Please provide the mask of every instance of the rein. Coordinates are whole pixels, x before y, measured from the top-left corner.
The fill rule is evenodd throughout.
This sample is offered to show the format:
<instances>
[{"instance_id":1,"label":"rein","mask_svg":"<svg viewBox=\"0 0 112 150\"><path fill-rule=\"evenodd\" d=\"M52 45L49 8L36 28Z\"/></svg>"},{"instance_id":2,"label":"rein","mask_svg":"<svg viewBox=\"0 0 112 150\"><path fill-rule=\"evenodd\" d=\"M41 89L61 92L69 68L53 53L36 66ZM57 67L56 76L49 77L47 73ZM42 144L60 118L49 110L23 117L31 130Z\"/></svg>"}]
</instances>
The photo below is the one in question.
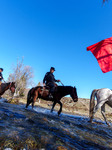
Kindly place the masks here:
<instances>
[{"instance_id":1,"label":"rein","mask_svg":"<svg viewBox=\"0 0 112 150\"><path fill-rule=\"evenodd\" d=\"M60 80L60 82L64 87L64 85Z\"/></svg>"}]
</instances>

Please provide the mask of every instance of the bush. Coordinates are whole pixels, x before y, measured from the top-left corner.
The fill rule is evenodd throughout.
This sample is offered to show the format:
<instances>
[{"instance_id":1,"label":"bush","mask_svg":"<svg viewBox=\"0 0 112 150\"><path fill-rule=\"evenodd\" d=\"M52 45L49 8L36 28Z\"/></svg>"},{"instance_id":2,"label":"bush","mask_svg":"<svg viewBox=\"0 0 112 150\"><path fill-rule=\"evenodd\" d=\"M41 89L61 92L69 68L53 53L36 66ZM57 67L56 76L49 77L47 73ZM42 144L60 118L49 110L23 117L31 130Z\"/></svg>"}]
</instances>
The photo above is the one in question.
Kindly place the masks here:
<instances>
[{"instance_id":1,"label":"bush","mask_svg":"<svg viewBox=\"0 0 112 150\"><path fill-rule=\"evenodd\" d=\"M15 81L16 83L16 95L19 96L23 96L21 97L25 96L25 91L28 87L28 86L33 84L33 80L32 82L33 76L33 72L31 67L29 66L25 66L23 62L23 58L20 62L20 60L17 60L17 65L13 67L13 73L10 74L8 78L8 82L10 82Z\"/></svg>"}]
</instances>

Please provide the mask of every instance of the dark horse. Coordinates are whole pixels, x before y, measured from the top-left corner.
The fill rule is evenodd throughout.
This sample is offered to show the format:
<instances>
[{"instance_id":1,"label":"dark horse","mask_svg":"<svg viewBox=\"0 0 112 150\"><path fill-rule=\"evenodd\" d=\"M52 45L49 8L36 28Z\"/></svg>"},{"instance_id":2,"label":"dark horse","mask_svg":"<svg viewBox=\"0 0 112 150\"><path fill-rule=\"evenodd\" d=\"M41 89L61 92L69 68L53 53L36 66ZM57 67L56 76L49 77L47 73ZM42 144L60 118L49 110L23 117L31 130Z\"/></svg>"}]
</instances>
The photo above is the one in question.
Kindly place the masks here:
<instances>
[{"instance_id":1,"label":"dark horse","mask_svg":"<svg viewBox=\"0 0 112 150\"><path fill-rule=\"evenodd\" d=\"M32 109L34 106L34 102L35 104L36 99L41 98L45 100L52 101L53 101L53 105L51 111L52 113L54 108L56 104L56 103L60 104L60 108L58 112L58 116L61 112L62 110L62 103L60 102L61 98L67 95L70 95L75 103L76 102L78 101L77 91L75 87L69 86L57 86L53 95L53 99L49 99L48 97L49 93L49 90L43 89L43 87L42 86L38 86L36 87L35 87L29 90L27 97L27 101L26 108L28 107L31 102L32 104Z\"/></svg>"},{"instance_id":2,"label":"dark horse","mask_svg":"<svg viewBox=\"0 0 112 150\"><path fill-rule=\"evenodd\" d=\"M13 94L15 91L15 82L9 82L7 83L2 83L0 86L0 96L4 94L6 90L10 89Z\"/></svg>"}]
</instances>

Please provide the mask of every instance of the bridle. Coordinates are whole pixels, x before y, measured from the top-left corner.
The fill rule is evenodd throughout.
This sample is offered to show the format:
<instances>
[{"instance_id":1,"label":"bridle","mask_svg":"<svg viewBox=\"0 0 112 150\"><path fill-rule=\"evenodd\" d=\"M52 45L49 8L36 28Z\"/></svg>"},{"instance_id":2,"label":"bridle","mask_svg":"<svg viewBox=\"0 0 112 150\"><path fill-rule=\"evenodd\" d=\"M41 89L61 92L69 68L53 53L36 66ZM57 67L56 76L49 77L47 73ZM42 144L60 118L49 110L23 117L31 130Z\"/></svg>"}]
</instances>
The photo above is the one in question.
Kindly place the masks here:
<instances>
[{"instance_id":1,"label":"bridle","mask_svg":"<svg viewBox=\"0 0 112 150\"><path fill-rule=\"evenodd\" d=\"M11 88L15 88L14 89L16 88L12 87L12 82L10 82L9 88L11 91L12 92Z\"/></svg>"},{"instance_id":2,"label":"bridle","mask_svg":"<svg viewBox=\"0 0 112 150\"><path fill-rule=\"evenodd\" d=\"M9 89L11 90L12 81L11 83L10 81Z\"/></svg>"}]
</instances>

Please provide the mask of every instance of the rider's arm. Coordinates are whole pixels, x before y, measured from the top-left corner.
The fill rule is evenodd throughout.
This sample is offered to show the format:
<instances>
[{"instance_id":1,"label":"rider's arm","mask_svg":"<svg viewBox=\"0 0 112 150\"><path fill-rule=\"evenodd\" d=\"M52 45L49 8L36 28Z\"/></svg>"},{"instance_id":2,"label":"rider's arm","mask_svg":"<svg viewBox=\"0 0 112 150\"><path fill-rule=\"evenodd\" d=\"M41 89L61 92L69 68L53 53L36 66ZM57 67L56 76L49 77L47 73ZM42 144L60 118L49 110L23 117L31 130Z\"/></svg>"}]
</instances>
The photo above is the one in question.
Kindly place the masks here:
<instances>
[{"instance_id":1,"label":"rider's arm","mask_svg":"<svg viewBox=\"0 0 112 150\"><path fill-rule=\"evenodd\" d=\"M0 79L3 79L3 76L1 72L0 75Z\"/></svg>"},{"instance_id":2,"label":"rider's arm","mask_svg":"<svg viewBox=\"0 0 112 150\"><path fill-rule=\"evenodd\" d=\"M43 84L45 84L47 76L48 76L48 73L46 73L43 80Z\"/></svg>"},{"instance_id":3,"label":"rider's arm","mask_svg":"<svg viewBox=\"0 0 112 150\"><path fill-rule=\"evenodd\" d=\"M4 79L5 78L1 79L6 83Z\"/></svg>"},{"instance_id":4,"label":"rider's arm","mask_svg":"<svg viewBox=\"0 0 112 150\"><path fill-rule=\"evenodd\" d=\"M45 83L45 78L44 76L43 83L44 85Z\"/></svg>"},{"instance_id":5,"label":"rider's arm","mask_svg":"<svg viewBox=\"0 0 112 150\"><path fill-rule=\"evenodd\" d=\"M60 80L56 80L54 76L55 83L56 82L60 82Z\"/></svg>"},{"instance_id":6,"label":"rider's arm","mask_svg":"<svg viewBox=\"0 0 112 150\"><path fill-rule=\"evenodd\" d=\"M60 80L55 80L55 82L60 82Z\"/></svg>"}]
</instances>

